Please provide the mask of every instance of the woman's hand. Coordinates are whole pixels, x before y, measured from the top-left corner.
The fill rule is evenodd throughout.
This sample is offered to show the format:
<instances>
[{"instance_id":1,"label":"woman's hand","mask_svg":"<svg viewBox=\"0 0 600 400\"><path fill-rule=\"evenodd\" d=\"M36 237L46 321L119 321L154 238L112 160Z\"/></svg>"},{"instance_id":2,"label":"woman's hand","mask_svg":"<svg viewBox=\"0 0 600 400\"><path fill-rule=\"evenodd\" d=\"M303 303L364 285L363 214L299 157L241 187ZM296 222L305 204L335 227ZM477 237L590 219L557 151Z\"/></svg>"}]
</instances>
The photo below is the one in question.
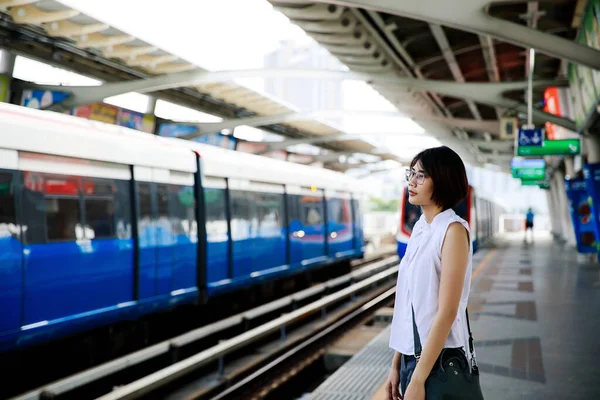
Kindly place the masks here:
<instances>
[{"instance_id":1,"label":"woman's hand","mask_svg":"<svg viewBox=\"0 0 600 400\"><path fill-rule=\"evenodd\" d=\"M392 368L386 383L386 400L395 400L402 399L399 388L400 384L400 376L399 372L396 368Z\"/></svg>"},{"instance_id":2,"label":"woman's hand","mask_svg":"<svg viewBox=\"0 0 600 400\"><path fill-rule=\"evenodd\" d=\"M404 395L404 400L425 400L425 387L424 382L420 381L416 379L411 379L411 380Z\"/></svg>"}]
</instances>

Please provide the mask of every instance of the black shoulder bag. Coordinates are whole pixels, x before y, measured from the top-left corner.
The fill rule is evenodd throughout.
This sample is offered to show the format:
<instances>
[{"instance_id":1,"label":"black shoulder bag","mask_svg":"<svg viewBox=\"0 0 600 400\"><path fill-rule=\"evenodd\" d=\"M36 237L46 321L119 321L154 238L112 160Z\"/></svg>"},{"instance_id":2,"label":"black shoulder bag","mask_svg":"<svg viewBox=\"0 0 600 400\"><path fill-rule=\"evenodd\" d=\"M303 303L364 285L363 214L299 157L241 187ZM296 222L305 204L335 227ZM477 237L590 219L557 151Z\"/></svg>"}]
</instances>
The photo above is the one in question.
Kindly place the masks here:
<instances>
[{"instance_id":1,"label":"black shoulder bag","mask_svg":"<svg viewBox=\"0 0 600 400\"><path fill-rule=\"evenodd\" d=\"M479 372L473 349L473 340L468 315L466 311L467 322L469 334L469 349L471 356L472 366L471 366L462 348L444 348L436 361L432 370L425 382L425 400L459 400L483 400L483 396L479 380ZM418 363L422 350L419 335L415 321L414 307L412 313L414 339L415 357Z\"/></svg>"}]
</instances>

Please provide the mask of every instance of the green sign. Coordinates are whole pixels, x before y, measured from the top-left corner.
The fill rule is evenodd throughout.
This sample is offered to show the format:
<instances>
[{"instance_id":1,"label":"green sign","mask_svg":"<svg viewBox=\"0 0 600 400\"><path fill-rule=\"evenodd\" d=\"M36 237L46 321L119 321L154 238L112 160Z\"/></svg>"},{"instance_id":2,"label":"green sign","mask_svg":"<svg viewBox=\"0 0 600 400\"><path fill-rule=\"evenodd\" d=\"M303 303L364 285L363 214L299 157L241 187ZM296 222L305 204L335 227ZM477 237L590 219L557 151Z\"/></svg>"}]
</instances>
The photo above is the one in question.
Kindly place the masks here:
<instances>
[{"instance_id":1,"label":"green sign","mask_svg":"<svg viewBox=\"0 0 600 400\"><path fill-rule=\"evenodd\" d=\"M545 180L521 180L521 185L524 186L537 186L543 189L549 189L550 185L549 181Z\"/></svg>"},{"instance_id":2,"label":"green sign","mask_svg":"<svg viewBox=\"0 0 600 400\"><path fill-rule=\"evenodd\" d=\"M575 139L553 140L545 140L542 146L517 146L517 152L519 156L538 156L561 155L579 155L581 150L581 143L579 138Z\"/></svg>"},{"instance_id":3,"label":"green sign","mask_svg":"<svg viewBox=\"0 0 600 400\"><path fill-rule=\"evenodd\" d=\"M520 178L524 180L542 180L546 178L545 168L512 168L512 176L515 178Z\"/></svg>"}]
</instances>

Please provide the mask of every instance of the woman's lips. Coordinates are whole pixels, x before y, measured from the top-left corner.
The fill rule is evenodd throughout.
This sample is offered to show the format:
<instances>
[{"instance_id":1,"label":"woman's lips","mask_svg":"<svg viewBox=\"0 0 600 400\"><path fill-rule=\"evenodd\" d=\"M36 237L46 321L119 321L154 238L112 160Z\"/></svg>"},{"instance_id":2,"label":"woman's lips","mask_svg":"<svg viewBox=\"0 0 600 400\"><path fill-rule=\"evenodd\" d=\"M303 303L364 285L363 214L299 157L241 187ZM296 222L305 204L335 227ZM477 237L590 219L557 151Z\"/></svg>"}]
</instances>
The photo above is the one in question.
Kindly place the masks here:
<instances>
[{"instance_id":1,"label":"woman's lips","mask_svg":"<svg viewBox=\"0 0 600 400\"><path fill-rule=\"evenodd\" d=\"M410 190L408 191L410 196L414 196L418 194L417 193Z\"/></svg>"}]
</instances>

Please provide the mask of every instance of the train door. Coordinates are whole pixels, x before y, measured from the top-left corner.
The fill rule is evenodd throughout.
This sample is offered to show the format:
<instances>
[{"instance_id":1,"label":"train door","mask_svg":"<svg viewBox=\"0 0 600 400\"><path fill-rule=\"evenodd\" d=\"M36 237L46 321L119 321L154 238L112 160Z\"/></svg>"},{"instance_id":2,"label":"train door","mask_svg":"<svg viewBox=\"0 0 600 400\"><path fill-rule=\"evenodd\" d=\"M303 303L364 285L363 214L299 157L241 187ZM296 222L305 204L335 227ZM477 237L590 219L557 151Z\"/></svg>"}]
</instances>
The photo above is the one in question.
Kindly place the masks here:
<instances>
[{"instance_id":1,"label":"train door","mask_svg":"<svg viewBox=\"0 0 600 400\"><path fill-rule=\"evenodd\" d=\"M283 186L275 185L255 184L254 200L255 218L256 220L253 250L254 257L252 271L253 274L258 274L262 271L269 270L274 271L276 268L285 266L287 257L286 246L287 228L284 223L284 194Z\"/></svg>"},{"instance_id":2,"label":"train door","mask_svg":"<svg viewBox=\"0 0 600 400\"><path fill-rule=\"evenodd\" d=\"M328 197L327 202L328 234L329 234L328 243L328 255L331 257L342 257L349 254L352 250L353 242L353 231L352 214L350 199L350 195L345 193L338 193L331 197Z\"/></svg>"},{"instance_id":3,"label":"train door","mask_svg":"<svg viewBox=\"0 0 600 400\"><path fill-rule=\"evenodd\" d=\"M172 288L175 237L172 232L169 217L169 193L167 184L147 182L138 182L138 215L139 277L138 287L140 299L169 294Z\"/></svg>"},{"instance_id":4,"label":"train door","mask_svg":"<svg viewBox=\"0 0 600 400\"><path fill-rule=\"evenodd\" d=\"M352 198L351 203L352 201L352 210L354 226L354 249L361 252L363 245L363 218L362 211L360 205L359 199Z\"/></svg>"},{"instance_id":5,"label":"train door","mask_svg":"<svg viewBox=\"0 0 600 400\"><path fill-rule=\"evenodd\" d=\"M231 209L231 219L230 223L231 229L232 253L232 277L235 279L251 274L253 259L253 247L255 215L253 197L251 192L239 190L239 184L232 179L229 181Z\"/></svg>"},{"instance_id":6,"label":"train door","mask_svg":"<svg viewBox=\"0 0 600 400\"><path fill-rule=\"evenodd\" d=\"M19 328L22 320L22 248L19 225L17 221L17 181L15 172L0 169L0 312L2 316L0 320L0 333Z\"/></svg>"},{"instance_id":7,"label":"train door","mask_svg":"<svg viewBox=\"0 0 600 400\"><path fill-rule=\"evenodd\" d=\"M296 187L288 187L288 198L290 255L290 263L292 266L305 265L309 265L315 262L322 261L325 257L325 217L323 201L323 191L315 188L311 189Z\"/></svg>"}]
</instances>

